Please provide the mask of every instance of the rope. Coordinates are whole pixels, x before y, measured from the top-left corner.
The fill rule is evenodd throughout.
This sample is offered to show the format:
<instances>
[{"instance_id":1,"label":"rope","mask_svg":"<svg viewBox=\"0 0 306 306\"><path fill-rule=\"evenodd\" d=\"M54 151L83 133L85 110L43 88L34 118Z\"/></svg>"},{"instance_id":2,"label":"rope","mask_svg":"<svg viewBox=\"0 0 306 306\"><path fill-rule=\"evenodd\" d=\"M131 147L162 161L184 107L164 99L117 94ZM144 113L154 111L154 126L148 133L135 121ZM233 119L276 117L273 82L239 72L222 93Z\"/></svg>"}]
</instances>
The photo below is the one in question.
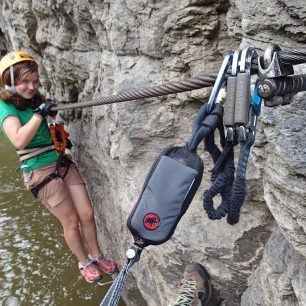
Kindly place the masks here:
<instances>
[{"instance_id":1,"label":"rope","mask_svg":"<svg viewBox=\"0 0 306 306\"><path fill-rule=\"evenodd\" d=\"M284 51L279 51L280 58L283 62L285 64L295 65L302 64L306 62L306 48L302 48L300 49L292 49Z\"/></svg>"},{"instance_id":2,"label":"rope","mask_svg":"<svg viewBox=\"0 0 306 306\"><path fill-rule=\"evenodd\" d=\"M211 86L215 83L216 76L212 75L201 75L196 77L180 81L169 83L162 85L150 87L146 87L142 89L136 90L124 91L120 93L100 98L94 99L90 101L79 102L75 103L68 103L54 107L52 107L52 111L55 110L63 110L76 108L93 106L109 104L122 102L141 99L154 97L167 95L177 93L184 92Z\"/></svg>"},{"instance_id":3,"label":"rope","mask_svg":"<svg viewBox=\"0 0 306 306\"><path fill-rule=\"evenodd\" d=\"M51 108L54 111L95 106L122 102L155 97L184 92L207 87L210 87L214 85L217 76L213 74L203 74L198 76L184 80L151 87L146 87L142 89L125 91L120 93L87 101L82 101L74 103L67 103ZM295 65L306 63L306 48L299 49L294 49L278 52L280 58L284 64ZM258 58L253 57L252 60L252 74L256 74L258 70Z\"/></svg>"},{"instance_id":4,"label":"rope","mask_svg":"<svg viewBox=\"0 0 306 306\"><path fill-rule=\"evenodd\" d=\"M207 214L209 219L214 220L219 220L226 216L230 208L231 203L232 191L232 184L233 186L235 168L234 163L234 153L233 146L227 143L221 153L214 141L214 136L215 135L211 134L204 139L205 143L205 147L212 157L215 166L212 171L211 178L212 186L208 189L204 191L203 196L203 207ZM213 199L217 194L220 194L222 200L220 205L215 210Z\"/></svg>"},{"instance_id":5,"label":"rope","mask_svg":"<svg viewBox=\"0 0 306 306\"><path fill-rule=\"evenodd\" d=\"M240 209L243 204L245 196L246 190L246 169L249 156L250 150L255 141L255 136L252 132L248 132L247 139L244 143L240 142L240 151L237 169L236 173L236 177L234 181L231 198L231 201L228 213L227 222L232 225L233 225L239 222Z\"/></svg>"}]
</instances>

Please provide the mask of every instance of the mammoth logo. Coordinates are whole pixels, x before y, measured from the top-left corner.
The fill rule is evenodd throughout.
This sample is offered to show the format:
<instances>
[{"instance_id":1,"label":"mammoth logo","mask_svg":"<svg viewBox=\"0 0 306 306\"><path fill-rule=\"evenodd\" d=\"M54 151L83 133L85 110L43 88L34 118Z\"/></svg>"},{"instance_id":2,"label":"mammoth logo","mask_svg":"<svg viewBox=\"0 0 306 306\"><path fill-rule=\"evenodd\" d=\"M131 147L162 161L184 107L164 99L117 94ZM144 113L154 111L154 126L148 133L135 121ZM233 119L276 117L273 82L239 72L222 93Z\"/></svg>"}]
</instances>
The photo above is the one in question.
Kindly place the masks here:
<instances>
[{"instance_id":1,"label":"mammoth logo","mask_svg":"<svg viewBox=\"0 0 306 306\"><path fill-rule=\"evenodd\" d=\"M160 225L160 219L156 214L152 213L147 213L149 214L146 214L143 220L144 227L149 230L153 230L157 229Z\"/></svg>"}]
</instances>

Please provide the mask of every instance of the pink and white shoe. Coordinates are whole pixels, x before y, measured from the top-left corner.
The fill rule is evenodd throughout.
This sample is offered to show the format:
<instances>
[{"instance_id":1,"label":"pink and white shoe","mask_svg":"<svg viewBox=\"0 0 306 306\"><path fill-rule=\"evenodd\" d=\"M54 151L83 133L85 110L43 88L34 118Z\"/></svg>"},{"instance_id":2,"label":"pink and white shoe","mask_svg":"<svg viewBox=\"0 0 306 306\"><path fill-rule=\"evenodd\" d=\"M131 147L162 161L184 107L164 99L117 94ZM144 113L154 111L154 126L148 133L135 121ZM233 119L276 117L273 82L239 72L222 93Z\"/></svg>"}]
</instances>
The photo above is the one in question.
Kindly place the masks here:
<instances>
[{"instance_id":1,"label":"pink and white shoe","mask_svg":"<svg viewBox=\"0 0 306 306\"><path fill-rule=\"evenodd\" d=\"M81 275L84 277L87 282L91 283L98 282L102 277L102 276L100 272L94 264L90 261L89 261L85 264L83 264L79 263L79 267Z\"/></svg>"},{"instance_id":2,"label":"pink and white shoe","mask_svg":"<svg viewBox=\"0 0 306 306\"><path fill-rule=\"evenodd\" d=\"M107 274L112 274L118 271L117 265L116 264L114 260L108 259L103 256L103 253L96 258L93 258L89 257L91 261L91 263L95 265L103 272Z\"/></svg>"}]
</instances>

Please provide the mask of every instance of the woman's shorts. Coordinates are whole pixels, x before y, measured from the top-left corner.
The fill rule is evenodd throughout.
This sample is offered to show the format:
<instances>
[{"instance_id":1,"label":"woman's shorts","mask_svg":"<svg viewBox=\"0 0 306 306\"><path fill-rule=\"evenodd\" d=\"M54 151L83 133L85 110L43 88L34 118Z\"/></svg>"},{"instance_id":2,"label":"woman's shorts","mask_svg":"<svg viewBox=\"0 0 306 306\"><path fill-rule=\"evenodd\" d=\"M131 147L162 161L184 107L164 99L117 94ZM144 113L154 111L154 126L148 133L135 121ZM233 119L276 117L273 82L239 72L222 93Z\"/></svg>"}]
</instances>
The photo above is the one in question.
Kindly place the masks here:
<instances>
[{"instance_id":1,"label":"woman's shorts","mask_svg":"<svg viewBox=\"0 0 306 306\"><path fill-rule=\"evenodd\" d=\"M67 196L69 192L69 186L74 185L85 184L79 172L77 167L72 163L71 163L68 171L64 178L57 177L53 179L43 187L39 191L37 195L37 199L41 201L45 206L50 207L54 207L62 202ZM35 169L32 174L28 173L23 173L23 177L24 183L27 189L30 190L36 186L41 182L50 174L54 172L56 167L56 163L51 163L51 164ZM61 167L59 173L62 177L65 173L66 167Z\"/></svg>"}]
</instances>

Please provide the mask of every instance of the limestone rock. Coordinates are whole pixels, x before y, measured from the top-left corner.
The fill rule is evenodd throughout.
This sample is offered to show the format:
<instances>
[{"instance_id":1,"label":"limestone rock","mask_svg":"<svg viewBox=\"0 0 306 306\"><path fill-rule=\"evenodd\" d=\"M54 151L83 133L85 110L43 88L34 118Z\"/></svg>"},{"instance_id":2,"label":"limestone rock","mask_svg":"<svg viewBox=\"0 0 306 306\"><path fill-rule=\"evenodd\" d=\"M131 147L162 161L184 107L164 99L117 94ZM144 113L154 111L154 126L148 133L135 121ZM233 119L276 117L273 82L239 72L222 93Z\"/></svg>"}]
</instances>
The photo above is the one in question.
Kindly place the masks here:
<instances>
[{"instance_id":1,"label":"limestone rock","mask_svg":"<svg viewBox=\"0 0 306 306\"><path fill-rule=\"evenodd\" d=\"M0 0L0 39L13 49L22 49L33 54L41 64L41 77L44 88L58 103L84 100L147 86L157 85L201 74L217 73L225 52L249 45L261 51L271 42L280 44L282 48L304 47L306 14L304 0L253 1L239 0L169 0L165 1L131 0L90 0L38 0ZM201 146L199 153L206 164L203 182L193 202L179 224L171 240L161 246L149 247L143 252L141 260L131 269L131 277L123 294L128 306L138 305L163 306L170 300L175 298L185 265L191 261L202 263L211 274L215 292L225 305L305 305L306 207L305 94L299 94L289 105L270 109L263 107L261 118L258 123L257 139L251 153L247 175L248 191L241 213L240 223L234 226L227 225L226 220L209 221L203 211L201 194L209 185L211 159ZM114 256L122 265L125 252L133 241L126 225L126 221L153 161L164 148L170 145L184 145L189 137L192 121L201 105L209 98L210 89L203 89L185 93L66 112L69 131L74 144L73 155L85 179L95 210L100 242L106 255ZM295 68L297 73L306 73L304 64Z\"/></svg>"},{"instance_id":2,"label":"limestone rock","mask_svg":"<svg viewBox=\"0 0 306 306\"><path fill-rule=\"evenodd\" d=\"M260 265L248 281L250 285L243 295L241 301L241 305L286 305L290 306L297 305L306 305L306 292L305 287L306 271L305 260L303 256L299 255L285 237L280 232L277 228L268 242ZM261 289L265 287L265 291Z\"/></svg>"}]
</instances>

